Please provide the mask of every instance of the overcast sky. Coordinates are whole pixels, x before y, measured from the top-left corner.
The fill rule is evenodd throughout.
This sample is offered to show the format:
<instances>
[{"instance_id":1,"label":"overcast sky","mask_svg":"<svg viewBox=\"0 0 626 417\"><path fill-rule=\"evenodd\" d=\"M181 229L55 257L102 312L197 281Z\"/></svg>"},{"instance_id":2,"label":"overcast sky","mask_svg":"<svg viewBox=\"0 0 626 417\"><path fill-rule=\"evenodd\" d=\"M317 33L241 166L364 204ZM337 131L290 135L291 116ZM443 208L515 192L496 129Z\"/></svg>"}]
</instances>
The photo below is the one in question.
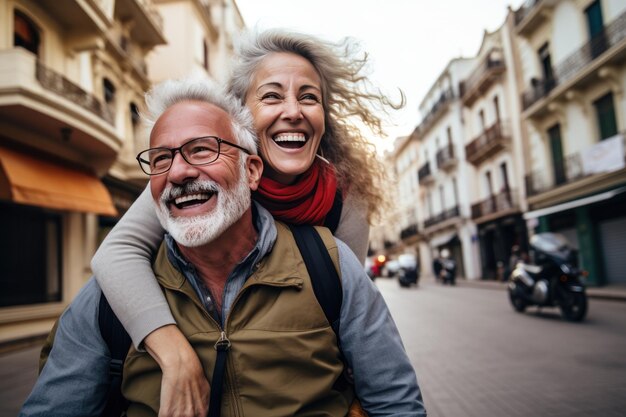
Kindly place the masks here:
<instances>
[{"instance_id":1,"label":"overcast sky","mask_svg":"<svg viewBox=\"0 0 626 417\"><path fill-rule=\"evenodd\" d=\"M419 121L418 105L434 81L452 58L475 55L481 43L485 29L493 31L503 23L509 4L515 10L524 0L305 0L236 0L247 26L265 28L278 27L300 31L336 41L348 36L359 40L372 59L372 79L379 88L393 96L399 87L407 96L407 106L394 115L394 124L386 130L390 139L376 144L382 149L389 148L395 137L410 134Z\"/></svg>"}]
</instances>

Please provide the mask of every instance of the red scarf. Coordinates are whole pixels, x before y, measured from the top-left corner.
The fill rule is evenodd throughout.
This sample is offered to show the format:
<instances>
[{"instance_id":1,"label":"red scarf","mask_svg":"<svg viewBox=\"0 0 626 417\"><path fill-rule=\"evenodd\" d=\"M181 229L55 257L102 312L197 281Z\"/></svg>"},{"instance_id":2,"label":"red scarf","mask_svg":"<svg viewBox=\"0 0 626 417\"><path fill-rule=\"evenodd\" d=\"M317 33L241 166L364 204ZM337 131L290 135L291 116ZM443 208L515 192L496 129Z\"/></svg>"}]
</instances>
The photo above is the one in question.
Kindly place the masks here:
<instances>
[{"instance_id":1,"label":"red scarf","mask_svg":"<svg viewBox=\"0 0 626 417\"><path fill-rule=\"evenodd\" d=\"M278 220L293 224L299 224L322 225L327 214L332 207L337 188L336 176L332 166L316 159L312 165L294 184L284 185L265 176L262 177L254 198Z\"/></svg>"}]
</instances>

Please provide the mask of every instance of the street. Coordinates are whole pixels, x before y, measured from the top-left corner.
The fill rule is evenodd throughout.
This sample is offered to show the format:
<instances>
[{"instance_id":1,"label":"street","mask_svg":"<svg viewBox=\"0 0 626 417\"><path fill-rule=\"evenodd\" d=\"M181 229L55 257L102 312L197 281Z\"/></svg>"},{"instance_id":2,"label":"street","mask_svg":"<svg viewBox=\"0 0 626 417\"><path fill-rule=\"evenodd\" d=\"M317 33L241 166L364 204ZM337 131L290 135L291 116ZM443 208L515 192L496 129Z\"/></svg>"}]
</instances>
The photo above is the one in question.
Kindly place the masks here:
<instances>
[{"instance_id":1,"label":"street","mask_svg":"<svg viewBox=\"0 0 626 417\"><path fill-rule=\"evenodd\" d=\"M534 308L523 314L514 313L504 291L479 288L439 286L427 280L417 288L401 289L395 280L380 278L376 282L388 302L416 370L430 417L503 417L530 416L553 417L623 416L626 403L626 303L591 299L587 320L581 324L564 322L556 310L546 309L539 313ZM15 416L35 380L38 348L34 347L0 357L0 416Z\"/></svg>"},{"instance_id":2,"label":"street","mask_svg":"<svg viewBox=\"0 0 626 417\"><path fill-rule=\"evenodd\" d=\"M417 373L430 417L505 417L528 416L554 417L623 416L626 403L626 303L590 300L588 318L582 323L570 323L562 320L556 309L545 309L539 315L533 307L524 314L515 313L510 306L506 292L498 290L443 286L426 281L419 288L401 289L394 280L378 279L377 283L389 304Z\"/></svg>"}]
</instances>

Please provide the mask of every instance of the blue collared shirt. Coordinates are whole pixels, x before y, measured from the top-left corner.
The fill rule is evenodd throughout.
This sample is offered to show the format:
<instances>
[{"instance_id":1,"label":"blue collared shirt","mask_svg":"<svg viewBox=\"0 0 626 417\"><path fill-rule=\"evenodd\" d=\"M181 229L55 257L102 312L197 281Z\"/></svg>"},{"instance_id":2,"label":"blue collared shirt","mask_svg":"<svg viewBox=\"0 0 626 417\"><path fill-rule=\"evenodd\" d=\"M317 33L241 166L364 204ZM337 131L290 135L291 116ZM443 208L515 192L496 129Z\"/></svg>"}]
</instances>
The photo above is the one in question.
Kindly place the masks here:
<instances>
[{"instance_id":1,"label":"blue collared shirt","mask_svg":"<svg viewBox=\"0 0 626 417\"><path fill-rule=\"evenodd\" d=\"M395 324L379 291L365 273L359 261L344 243L337 240L342 280L343 299L340 320L339 337L346 362L353 371L356 394L370 417L385 416L409 417L426 416L422 398L413 368L405 351ZM110 359L108 349L99 332L98 319L98 303L101 291L93 277L80 292L61 317L51 352L43 370L21 411L20 416L78 416L82 417L99 416L104 408L109 380L108 367ZM255 202L253 217L258 234L258 241L247 257L237 265L228 278L223 295L221 317L226 318L236 296L255 266L271 249L276 239L276 227L270 214ZM178 252L172 239L168 238L168 258L190 281L207 307L211 308L193 267ZM386 362L380 358L392 358Z\"/></svg>"}]
</instances>

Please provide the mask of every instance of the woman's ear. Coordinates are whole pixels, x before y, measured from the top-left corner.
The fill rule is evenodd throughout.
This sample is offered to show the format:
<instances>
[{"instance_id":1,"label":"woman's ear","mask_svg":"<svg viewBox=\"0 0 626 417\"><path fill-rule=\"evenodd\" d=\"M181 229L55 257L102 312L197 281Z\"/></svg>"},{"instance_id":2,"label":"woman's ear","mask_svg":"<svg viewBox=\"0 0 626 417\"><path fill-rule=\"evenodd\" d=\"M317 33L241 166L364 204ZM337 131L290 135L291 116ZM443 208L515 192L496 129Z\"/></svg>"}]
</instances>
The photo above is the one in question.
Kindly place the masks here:
<instances>
[{"instance_id":1,"label":"woman's ear","mask_svg":"<svg viewBox=\"0 0 626 417\"><path fill-rule=\"evenodd\" d=\"M248 180L249 186L251 191L255 191L258 187L263 171L263 162L261 158L257 155L248 155L246 162L246 169L248 176Z\"/></svg>"}]
</instances>

